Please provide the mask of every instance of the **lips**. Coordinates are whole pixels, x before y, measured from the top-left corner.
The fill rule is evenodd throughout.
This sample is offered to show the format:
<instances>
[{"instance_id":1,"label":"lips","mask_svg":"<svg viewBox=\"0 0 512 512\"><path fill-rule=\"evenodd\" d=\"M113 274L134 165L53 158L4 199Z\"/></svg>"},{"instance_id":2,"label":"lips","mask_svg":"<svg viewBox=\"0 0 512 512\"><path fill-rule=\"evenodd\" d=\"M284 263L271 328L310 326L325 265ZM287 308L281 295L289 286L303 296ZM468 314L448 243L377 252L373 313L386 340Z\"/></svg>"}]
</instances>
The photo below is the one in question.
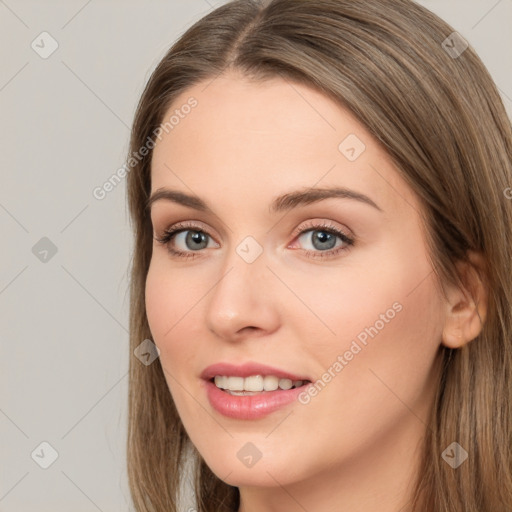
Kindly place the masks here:
<instances>
[{"instance_id":1,"label":"lips","mask_svg":"<svg viewBox=\"0 0 512 512\"><path fill-rule=\"evenodd\" d=\"M218 375L223 376L246 377L257 375L268 376L275 376L281 379L289 379L293 381L312 381L308 376L294 374L284 370L277 368L254 362L249 362L242 365L236 365L228 363L219 363L206 367L201 374L201 378L205 380L210 380Z\"/></svg>"},{"instance_id":2,"label":"lips","mask_svg":"<svg viewBox=\"0 0 512 512\"><path fill-rule=\"evenodd\" d=\"M235 365L227 363L220 363L209 366L201 373L202 387L212 408L224 416L238 420L258 420L297 401L299 394L303 392L306 387L312 385L310 377L299 374L295 374L273 367L253 362L249 362L242 365ZM257 375L266 376L274 376L280 379L288 379L292 381L303 381L305 385L287 390L281 390L256 392L248 396L237 396L220 389L212 382L216 375L234 377L248 377Z\"/></svg>"}]
</instances>

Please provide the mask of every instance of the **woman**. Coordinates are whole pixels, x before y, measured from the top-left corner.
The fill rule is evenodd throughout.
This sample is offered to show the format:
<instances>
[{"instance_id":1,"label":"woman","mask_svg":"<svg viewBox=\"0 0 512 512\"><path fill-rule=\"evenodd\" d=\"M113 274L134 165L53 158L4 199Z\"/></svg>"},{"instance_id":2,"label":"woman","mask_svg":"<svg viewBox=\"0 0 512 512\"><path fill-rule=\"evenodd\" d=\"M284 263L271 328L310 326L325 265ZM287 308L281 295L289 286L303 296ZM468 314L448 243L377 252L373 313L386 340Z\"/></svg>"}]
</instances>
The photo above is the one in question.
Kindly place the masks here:
<instances>
[{"instance_id":1,"label":"woman","mask_svg":"<svg viewBox=\"0 0 512 512\"><path fill-rule=\"evenodd\" d=\"M194 487L198 511L307 511L454 512L512 510L511 444L512 326L511 234L512 130L496 88L481 61L460 35L429 11L407 0L277 0L260 2L241 0L224 4L200 20L175 43L153 73L137 107L129 154L139 154L128 177L128 198L136 238L132 270L131 349L137 353L143 341L148 358L145 364L133 357L130 364L129 480L136 511L178 511L188 447L196 467Z\"/></svg>"}]
</instances>

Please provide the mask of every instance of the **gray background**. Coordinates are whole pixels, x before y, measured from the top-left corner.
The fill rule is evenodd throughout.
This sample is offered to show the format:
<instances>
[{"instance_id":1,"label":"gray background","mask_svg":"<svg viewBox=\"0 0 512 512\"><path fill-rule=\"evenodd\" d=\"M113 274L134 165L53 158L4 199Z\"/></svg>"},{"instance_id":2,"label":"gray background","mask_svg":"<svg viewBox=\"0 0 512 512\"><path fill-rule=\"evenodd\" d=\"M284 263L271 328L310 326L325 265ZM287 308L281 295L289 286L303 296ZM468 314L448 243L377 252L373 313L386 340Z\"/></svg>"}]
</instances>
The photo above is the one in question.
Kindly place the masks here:
<instances>
[{"instance_id":1,"label":"gray background","mask_svg":"<svg viewBox=\"0 0 512 512\"><path fill-rule=\"evenodd\" d=\"M146 80L173 41L191 24L223 1L202 0L140 1L88 0L46 1L0 0L0 104L1 108L0 265L0 439L0 512L131 511L125 465L125 446L127 415L128 325L128 267L132 248L123 181L101 201L93 198L92 189L102 185L125 161L131 119ZM501 92L508 111L512 115L512 0L424 0L419 2L444 18L473 45L489 69ZM43 52L40 34L45 30L58 42L58 49L45 60L31 46L34 39ZM51 451L42 442L50 443L59 456L46 470L39 465L51 462ZM50 251L46 236L58 252ZM45 38L44 49L50 48L50 40Z\"/></svg>"}]
</instances>

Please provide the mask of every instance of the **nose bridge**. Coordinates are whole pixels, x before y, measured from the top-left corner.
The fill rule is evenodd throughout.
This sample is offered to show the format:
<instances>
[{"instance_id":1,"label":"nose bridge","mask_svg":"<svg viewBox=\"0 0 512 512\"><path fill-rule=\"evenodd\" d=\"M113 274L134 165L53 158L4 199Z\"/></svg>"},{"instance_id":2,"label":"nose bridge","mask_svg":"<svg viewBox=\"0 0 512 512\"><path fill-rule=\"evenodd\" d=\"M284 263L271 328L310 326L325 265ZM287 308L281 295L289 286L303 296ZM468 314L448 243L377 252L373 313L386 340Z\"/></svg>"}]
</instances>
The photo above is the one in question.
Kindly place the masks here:
<instances>
[{"instance_id":1,"label":"nose bridge","mask_svg":"<svg viewBox=\"0 0 512 512\"><path fill-rule=\"evenodd\" d=\"M237 332L246 327L259 328L265 330L272 329L277 316L268 287L272 274L266 266L267 261L262 246L252 237L248 236L230 250L226 256L222 266L222 271L212 290L207 308L206 319L209 329L215 332L221 337L228 338L235 336Z\"/></svg>"}]
</instances>

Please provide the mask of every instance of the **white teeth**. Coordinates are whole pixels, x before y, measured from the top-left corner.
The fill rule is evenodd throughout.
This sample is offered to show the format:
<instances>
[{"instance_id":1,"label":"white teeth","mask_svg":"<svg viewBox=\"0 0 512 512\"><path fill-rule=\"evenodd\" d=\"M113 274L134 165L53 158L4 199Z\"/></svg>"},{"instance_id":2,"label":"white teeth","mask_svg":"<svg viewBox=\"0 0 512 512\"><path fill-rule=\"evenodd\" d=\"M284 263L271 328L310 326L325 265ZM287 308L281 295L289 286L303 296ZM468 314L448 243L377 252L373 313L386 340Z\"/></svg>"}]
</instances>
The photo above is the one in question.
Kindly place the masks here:
<instances>
[{"instance_id":1,"label":"white teeth","mask_svg":"<svg viewBox=\"0 0 512 512\"><path fill-rule=\"evenodd\" d=\"M292 388L293 384L292 380L288 379L281 379L279 382L279 387L282 389L287 390Z\"/></svg>"},{"instance_id":2,"label":"white teeth","mask_svg":"<svg viewBox=\"0 0 512 512\"><path fill-rule=\"evenodd\" d=\"M215 385L220 388L224 388L224 381L225 377L221 376L215 376L214 381Z\"/></svg>"},{"instance_id":3,"label":"white teeth","mask_svg":"<svg viewBox=\"0 0 512 512\"><path fill-rule=\"evenodd\" d=\"M241 377L221 376L217 375L214 380L216 386L222 389L233 391L245 391L252 392L273 391L279 388L283 390L288 390L294 387L299 387L303 385L303 381L301 380L293 381L289 379L280 379L275 376L264 376L258 375L250 376L245 378Z\"/></svg>"},{"instance_id":4,"label":"white teeth","mask_svg":"<svg viewBox=\"0 0 512 512\"><path fill-rule=\"evenodd\" d=\"M266 376L264 377L263 386L265 391L273 391L278 389L279 385L279 378L275 376Z\"/></svg>"},{"instance_id":5,"label":"white teeth","mask_svg":"<svg viewBox=\"0 0 512 512\"><path fill-rule=\"evenodd\" d=\"M244 379L244 385L243 390L248 391L259 392L263 390L263 378L260 374L255 376L251 376ZM231 377L228 377L228 385L229 387Z\"/></svg>"},{"instance_id":6,"label":"white teeth","mask_svg":"<svg viewBox=\"0 0 512 512\"><path fill-rule=\"evenodd\" d=\"M229 388L234 391L244 391L244 377L231 377ZM224 389L228 388L228 376L215 376L215 383L217 387Z\"/></svg>"}]
</instances>

